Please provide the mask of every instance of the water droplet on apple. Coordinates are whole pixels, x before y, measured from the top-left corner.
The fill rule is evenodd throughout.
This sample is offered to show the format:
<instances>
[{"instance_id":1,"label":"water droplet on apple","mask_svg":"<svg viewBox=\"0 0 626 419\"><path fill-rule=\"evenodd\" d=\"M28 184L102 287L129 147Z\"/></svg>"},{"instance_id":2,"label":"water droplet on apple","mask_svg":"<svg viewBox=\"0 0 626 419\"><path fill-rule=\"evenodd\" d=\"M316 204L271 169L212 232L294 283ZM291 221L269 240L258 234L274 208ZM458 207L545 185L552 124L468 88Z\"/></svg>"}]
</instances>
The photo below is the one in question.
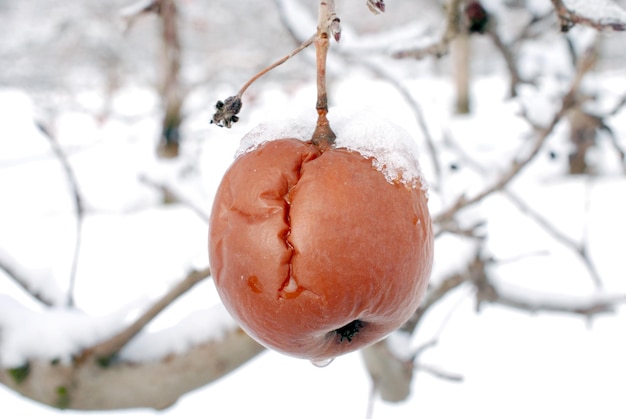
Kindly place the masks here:
<instances>
[{"instance_id":1,"label":"water droplet on apple","mask_svg":"<svg viewBox=\"0 0 626 419\"><path fill-rule=\"evenodd\" d=\"M317 360L313 360L311 361L314 366L321 368L325 367L332 363L332 360L333 362L334 358L329 358L327 359Z\"/></svg>"}]
</instances>

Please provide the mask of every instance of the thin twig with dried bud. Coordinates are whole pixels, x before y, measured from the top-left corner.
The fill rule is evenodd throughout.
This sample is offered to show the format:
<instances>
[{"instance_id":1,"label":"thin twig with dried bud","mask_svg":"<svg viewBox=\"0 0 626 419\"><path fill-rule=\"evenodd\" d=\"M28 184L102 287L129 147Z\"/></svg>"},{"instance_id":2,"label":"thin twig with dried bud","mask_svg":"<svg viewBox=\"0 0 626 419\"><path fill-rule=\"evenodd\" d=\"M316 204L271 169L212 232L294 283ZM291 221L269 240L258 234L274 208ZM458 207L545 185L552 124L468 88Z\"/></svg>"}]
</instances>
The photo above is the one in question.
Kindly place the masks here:
<instances>
[{"instance_id":1,"label":"thin twig with dried bud","mask_svg":"<svg viewBox=\"0 0 626 419\"><path fill-rule=\"evenodd\" d=\"M385 12L385 5L384 0L367 0L366 4L371 12L375 14L379 14Z\"/></svg>"},{"instance_id":2,"label":"thin twig with dried bud","mask_svg":"<svg viewBox=\"0 0 626 419\"><path fill-rule=\"evenodd\" d=\"M316 36L312 36L301 44L290 53L272 64L255 75L243 85L237 94L229 97L223 101L218 101L215 106L216 110L210 122L217 125L217 126L231 128L233 123L237 123L239 119L237 115L240 111L242 107L242 97L246 90L255 82L264 75L275 68L284 63L312 44Z\"/></svg>"},{"instance_id":3,"label":"thin twig with dried bud","mask_svg":"<svg viewBox=\"0 0 626 419\"><path fill-rule=\"evenodd\" d=\"M320 96L320 85L321 81L325 86L325 56L327 55L327 46L320 49L320 44L327 43L327 38L332 37L338 42L340 41L342 32L341 21L335 12L335 0L321 0L317 33L306 40L290 53L272 64L258 73L245 83L236 95L216 103L216 110L210 122L222 127L231 128L232 124L238 122L239 118L237 115L240 111L242 106L242 97L246 90L261 77L280 65L284 63L297 54L314 43L316 44L318 67L317 66L318 82L318 111L324 100ZM371 10L379 12L384 12L385 8L384 0L375 1L371 0L367 3ZM324 56L323 61L323 71L320 71L321 59L320 54ZM325 95L325 87L323 89ZM322 77L323 81L319 78Z\"/></svg>"}]
</instances>

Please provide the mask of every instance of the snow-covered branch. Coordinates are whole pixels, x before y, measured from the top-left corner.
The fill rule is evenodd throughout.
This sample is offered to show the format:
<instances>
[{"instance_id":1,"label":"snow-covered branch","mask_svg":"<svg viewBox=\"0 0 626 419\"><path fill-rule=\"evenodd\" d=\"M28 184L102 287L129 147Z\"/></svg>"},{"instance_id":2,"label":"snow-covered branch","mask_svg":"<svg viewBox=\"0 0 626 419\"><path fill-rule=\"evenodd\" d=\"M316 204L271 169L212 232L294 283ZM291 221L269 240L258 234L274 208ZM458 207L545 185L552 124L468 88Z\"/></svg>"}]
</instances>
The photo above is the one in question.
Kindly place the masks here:
<instances>
[{"instance_id":1,"label":"snow-covered branch","mask_svg":"<svg viewBox=\"0 0 626 419\"><path fill-rule=\"evenodd\" d=\"M210 275L209 268L192 272L122 331L81 351L75 348L73 352L57 358L30 357L20 365L5 365L12 360L2 359L0 351L0 363L6 363L0 370L0 382L27 397L56 408L83 410L111 410L143 407L162 409L172 405L183 394L207 384L228 373L265 349L239 329L221 307L208 313L215 318L215 330L205 340L189 345L183 352L173 349L181 346L173 342L156 351L151 342L152 334L145 334L145 326L177 298ZM12 336L5 336L0 345L12 345ZM182 336L173 335L169 339L186 339ZM0 322L0 331L5 327L11 327ZM47 316L45 311L37 315ZM129 342L133 344L131 348L127 348Z\"/></svg>"},{"instance_id":2,"label":"snow-covered branch","mask_svg":"<svg viewBox=\"0 0 626 419\"><path fill-rule=\"evenodd\" d=\"M481 299L478 300L478 304L487 303L504 306L515 309L532 313L538 313L542 312L553 313L565 313L583 316L589 318L593 317L599 314L607 314L614 313L617 307L626 303L626 295L606 295L582 297L575 298L571 296L566 297L558 296L560 297L552 296L526 290L517 290L507 289L500 285L494 285L493 283L488 285L488 291L481 293Z\"/></svg>"},{"instance_id":3,"label":"snow-covered branch","mask_svg":"<svg viewBox=\"0 0 626 419\"><path fill-rule=\"evenodd\" d=\"M524 168L536 158L548 138L553 132L556 127L575 104L575 98L579 90L580 85L584 76L588 73L595 61L595 49L591 48L581 58L571 82L569 88L562 98L560 107L545 127L540 128L528 151L526 151L522 157L514 159L509 166L508 170L504 171L496 181L471 197L461 196L448 208L442 211L434 217L434 222L445 227L449 223L450 223L458 212L467 207L477 203L495 192L503 190L509 183L521 173Z\"/></svg>"},{"instance_id":4,"label":"snow-covered branch","mask_svg":"<svg viewBox=\"0 0 626 419\"><path fill-rule=\"evenodd\" d=\"M54 288L51 284L53 279L48 277L40 278L40 274L35 273L24 267L17 261L5 250L0 247L0 270L2 271L23 290L30 296L45 306L51 307L60 304L60 298L63 294L60 289ZM54 295L48 295L51 289L54 289Z\"/></svg>"},{"instance_id":5,"label":"snow-covered branch","mask_svg":"<svg viewBox=\"0 0 626 419\"><path fill-rule=\"evenodd\" d=\"M583 0L551 0L559 19L560 27L563 32L569 31L574 25L579 24L589 26L599 30L605 30L622 31L626 30L626 11L619 6L612 0L597 0L593 1Z\"/></svg>"},{"instance_id":6,"label":"snow-covered branch","mask_svg":"<svg viewBox=\"0 0 626 419\"><path fill-rule=\"evenodd\" d=\"M178 298L186 292L193 288L196 284L210 276L210 269L206 268L202 270L190 272L185 279L180 282L156 302L134 322L122 331L109 339L83 351L77 358L80 359L94 359L101 363L109 363L125 347L127 343L143 330L145 326L149 323L160 313Z\"/></svg>"},{"instance_id":7,"label":"snow-covered branch","mask_svg":"<svg viewBox=\"0 0 626 419\"><path fill-rule=\"evenodd\" d=\"M219 338L195 345L183 353L172 353L162 359L144 362L119 361L108 365L91 361L75 362L69 364L46 359L34 359L18 368L0 370L0 383L28 398L58 409L89 410L112 410L140 408L164 409L174 404L182 395L214 381L235 369L265 349L238 328L233 327Z\"/></svg>"}]
</instances>

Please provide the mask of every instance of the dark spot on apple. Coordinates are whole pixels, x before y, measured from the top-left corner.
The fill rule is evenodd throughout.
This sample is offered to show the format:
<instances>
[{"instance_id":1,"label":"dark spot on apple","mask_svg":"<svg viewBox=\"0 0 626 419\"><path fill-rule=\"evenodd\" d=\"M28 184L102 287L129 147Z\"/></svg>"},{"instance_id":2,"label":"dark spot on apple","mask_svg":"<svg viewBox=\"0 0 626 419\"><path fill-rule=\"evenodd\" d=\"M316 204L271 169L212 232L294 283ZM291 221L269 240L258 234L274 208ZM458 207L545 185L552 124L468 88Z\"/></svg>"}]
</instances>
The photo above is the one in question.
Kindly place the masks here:
<instances>
[{"instance_id":1,"label":"dark spot on apple","mask_svg":"<svg viewBox=\"0 0 626 419\"><path fill-rule=\"evenodd\" d=\"M248 277L247 282L248 287L250 288L252 292L257 293L257 294L262 293L263 289L263 286L257 276L251 275L253 276Z\"/></svg>"},{"instance_id":2,"label":"dark spot on apple","mask_svg":"<svg viewBox=\"0 0 626 419\"><path fill-rule=\"evenodd\" d=\"M338 336L338 343L342 343L345 340L352 343L353 338L358 334L363 327L367 324L358 319L357 319L331 332L331 334Z\"/></svg>"}]
</instances>

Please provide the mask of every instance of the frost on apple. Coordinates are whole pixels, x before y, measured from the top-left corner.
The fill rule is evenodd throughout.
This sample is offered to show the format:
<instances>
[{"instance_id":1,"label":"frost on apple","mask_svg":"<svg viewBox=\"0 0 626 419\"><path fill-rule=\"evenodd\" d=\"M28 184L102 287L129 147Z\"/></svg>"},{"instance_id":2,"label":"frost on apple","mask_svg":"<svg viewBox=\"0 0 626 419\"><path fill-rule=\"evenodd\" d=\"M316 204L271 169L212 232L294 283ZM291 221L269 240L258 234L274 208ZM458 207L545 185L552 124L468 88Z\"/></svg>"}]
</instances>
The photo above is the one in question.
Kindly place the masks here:
<instances>
[{"instance_id":1,"label":"frost on apple","mask_svg":"<svg viewBox=\"0 0 626 419\"><path fill-rule=\"evenodd\" d=\"M366 158L372 158L374 167L382 173L389 182L399 182L412 187L424 187L425 183L418 160L419 154L417 143L405 129L369 110L349 111L345 109L337 108L329 111L328 118L332 128L337 136L335 144L337 148L343 148L357 152ZM315 121L312 115L265 123L254 128L245 135L236 154L236 158L247 152L254 150L267 141L284 138L294 138L306 141L311 138L315 127Z\"/></svg>"},{"instance_id":2,"label":"frost on apple","mask_svg":"<svg viewBox=\"0 0 626 419\"><path fill-rule=\"evenodd\" d=\"M337 135L336 146L356 151L367 158L373 158L374 166L385 175L386 179L391 182L399 181L404 184L414 187L425 184L418 159L419 153L416 143L409 133L401 127L379 116L373 112L366 111L353 114L338 114L336 122L331 113L328 117Z\"/></svg>"}]
</instances>

